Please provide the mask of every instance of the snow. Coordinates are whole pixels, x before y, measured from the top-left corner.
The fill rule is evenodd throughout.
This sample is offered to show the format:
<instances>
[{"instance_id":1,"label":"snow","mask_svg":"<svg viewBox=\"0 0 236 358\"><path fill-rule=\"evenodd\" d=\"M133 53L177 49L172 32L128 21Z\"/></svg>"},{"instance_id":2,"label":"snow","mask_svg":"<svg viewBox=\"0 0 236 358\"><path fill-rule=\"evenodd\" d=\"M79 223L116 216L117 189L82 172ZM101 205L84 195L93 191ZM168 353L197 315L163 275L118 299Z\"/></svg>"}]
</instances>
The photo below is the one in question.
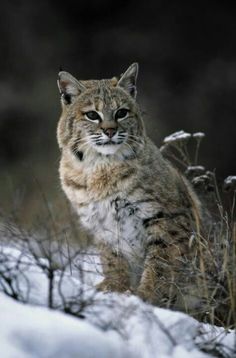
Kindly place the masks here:
<instances>
[{"instance_id":1,"label":"snow","mask_svg":"<svg viewBox=\"0 0 236 358\"><path fill-rule=\"evenodd\" d=\"M205 167L200 165L194 165L196 166L190 165L192 166L188 166L185 172L185 176L186 174L188 178L189 177L195 178L196 176L203 175L204 172L205 174Z\"/></svg>"},{"instance_id":2,"label":"snow","mask_svg":"<svg viewBox=\"0 0 236 358\"><path fill-rule=\"evenodd\" d=\"M189 139L191 136L191 134L186 132L182 130L178 131L166 137L165 137L163 142L166 144L167 144L175 142L179 142L184 140L184 141Z\"/></svg>"},{"instance_id":3,"label":"snow","mask_svg":"<svg viewBox=\"0 0 236 358\"><path fill-rule=\"evenodd\" d=\"M223 189L226 191L231 191L236 189L236 176L229 176L224 180Z\"/></svg>"},{"instance_id":4,"label":"snow","mask_svg":"<svg viewBox=\"0 0 236 358\"><path fill-rule=\"evenodd\" d=\"M201 132L197 132L193 134L193 137L199 139L201 139L205 137L205 133Z\"/></svg>"},{"instance_id":5,"label":"snow","mask_svg":"<svg viewBox=\"0 0 236 358\"><path fill-rule=\"evenodd\" d=\"M116 332L112 331L105 332L82 320L67 316L59 312L49 310L44 308L22 305L1 294L0 297L1 305L0 322L1 331L0 338L1 356L5 358L52 357L64 358L69 357L77 357L90 358L95 357L120 358L130 356L128 348L125 341Z\"/></svg>"},{"instance_id":6,"label":"snow","mask_svg":"<svg viewBox=\"0 0 236 358\"><path fill-rule=\"evenodd\" d=\"M226 185L230 185L236 183L236 176L228 176L224 181L224 182Z\"/></svg>"},{"instance_id":7,"label":"snow","mask_svg":"<svg viewBox=\"0 0 236 358\"><path fill-rule=\"evenodd\" d=\"M186 132L182 130L180 130L164 138L164 144L172 144L176 142L186 141L187 140L191 137L196 138L194 139L200 140L205 137L205 134L202 132L198 132L191 134Z\"/></svg>"},{"instance_id":8,"label":"snow","mask_svg":"<svg viewBox=\"0 0 236 358\"><path fill-rule=\"evenodd\" d=\"M154 313L152 308L144 304L135 297L126 297L114 294L110 298L112 303L109 307L105 301L103 305L98 305L95 310L91 310L86 320L76 318L45 308L19 304L1 293L0 298L1 305L0 320L1 333L0 338L1 353L4 358L51 357L63 358L68 357L98 358L113 357L147 358L156 357L160 358L169 357L181 358L190 356L198 358L207 356L194 347L193 336L196 332L198 324L188 317L179 313L171 313L175 318L175 323L166 326L172 339L162 330L162 325L169 314L165 317L165 313L161 311L162 320L157 321L159 310ZM182 332L186 323L187 329ZM172 344L172 340L177 343Z\"/></svg>"},{"instance_id":9,"label":"snow","mask_svg":"<svg viewBox=\"0 0 236 358\"><path fill-rule=\"evenodd\" d=\"M0 270L7 267L7 272L13 279L13 285L21 290L21 300L27 304L20 303L8 297L4 293L0 293L0 336L1 358L32 358L37 357L44 358L62 358L66 357L97 358L115 357L130 358L197 358L212 357L200 351L199 346L204 346L218 337L220 343L231 353L234 346L235 332L226 333L222 328L201 324L186 314L156 307L144 303L137 297L131 294L105 293L97 292L94 287L101 279L101 268L97 253L81 254L77 255L73 264L63 272L63 278L60 269L56 270L53 294L54 310L47 309L48 289L48 279L44 269L35 265L35 260L31 253L25 249L21 251L19 247L13 247L3 246L0 252ZM62 312L63 300L70 301L76 297L80 303L81 295L85 303L88 299L91 303L85 306L82 312L83 319L66 314ZM83 267L84 276L78 275L76 268L78 261ZM41 258L40 262L47 266L47 260ZM233 354L228 356L233 358Z\"/></svg>"},{"instance_id":10,"label":"snow","mask_svg":"<svg viewBox=\"0 0 236 358\"><path fill-rule=\"evenodd\" d=\"M188 166L187 169L189 171L197 171L204 172L205 171L205 167L200 165L196 165L194 166Z\"/></svg>"}]
</instances>

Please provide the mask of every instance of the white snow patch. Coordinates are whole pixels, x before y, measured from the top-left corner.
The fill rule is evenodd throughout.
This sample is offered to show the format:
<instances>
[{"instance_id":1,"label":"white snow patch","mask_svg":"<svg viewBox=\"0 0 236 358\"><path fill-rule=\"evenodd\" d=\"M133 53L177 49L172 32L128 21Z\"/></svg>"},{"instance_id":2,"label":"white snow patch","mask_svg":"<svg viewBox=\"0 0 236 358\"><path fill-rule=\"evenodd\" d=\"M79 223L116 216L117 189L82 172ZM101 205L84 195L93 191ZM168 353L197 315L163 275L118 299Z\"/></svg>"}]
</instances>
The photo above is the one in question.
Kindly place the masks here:
<instances>
[{"instance_id":1,"label":"white snow patch","mask_svg":"<svg viewBox=\"0 0 236 358\"><path fill-rule=\"evenodd\" d=\"M0 293L1 308L0 317L0 338L1 356L5 358L19 358L38 357L42 358L55 357L59 358L76 357L91 358L96 357L107 358L114 357L112 358L134 357L130 353L126 343L117 332L111 331L106 332L99 329L84 320L74 318L55 311L51 311L47 309L20 304Z\"/></svg>"},{"instance_id":2,"label":"white snow patch","mask_svg":"<svg viewBox=\"0 0 236 358\"><path fill-rule=\"evenodd\" d=\"M210 356L200 351L198 345L202 345L220 334L221 340L229 352L233 352L235 333L226 334L223 329L201 324L191 317L183 313L162 309L146 304L136 297L132 295L112 293L97 293L94 287L95 283L100 279L98 257L91 255L81 255L78 259L80 263L84 261L84 276L82 282L75 265L65 272L61 287L65 301L78 296L78 292L83 292L83 299L95 298L90 305L86 306L82 312L84 319L73 317L57 311L46 308L48 292L48 279L42 269L36 269L34 259L29 252L21 252L18 248L3 247L0 253L5 261L8 256L9 261L5 262L15 275L17 284L30 303L26 305L17 302L0 292L0 338L1 356L5 358L33 358L37 357L64 358L70 357L83 358L173 358L201 358ZM58 283L60 279L60 270L58 270L55 282L54 293L54 302L57 308L61 310L62 298L58 289ZM33 286L27 297L24 294L26 282ZM18 273L14 263L15 259L22 262ZM31 303L44 306L39 308ZM25 264L27 269L23 270ZM202 334L198 336L201 329Z\"/></svg>"}]
</instances>

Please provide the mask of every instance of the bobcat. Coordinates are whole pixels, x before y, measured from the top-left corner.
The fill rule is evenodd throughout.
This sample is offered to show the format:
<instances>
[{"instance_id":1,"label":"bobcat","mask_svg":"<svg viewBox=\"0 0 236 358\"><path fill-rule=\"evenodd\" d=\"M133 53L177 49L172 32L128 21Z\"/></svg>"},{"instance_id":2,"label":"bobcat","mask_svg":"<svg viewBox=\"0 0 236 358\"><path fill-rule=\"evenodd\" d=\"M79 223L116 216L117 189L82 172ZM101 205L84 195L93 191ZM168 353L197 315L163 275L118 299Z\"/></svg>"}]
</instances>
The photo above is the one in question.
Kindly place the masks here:
<instances>
[{"instance_id":1,"label":"bobcat","mask_svg":"<svg viewBox=\"0 0 236 358\"><path fill-rule=\"evenodd\" d=\"M196 308L197 304L186 288L193 283L191 277L186 273L189 258L194 254L191 244L193 236L198 230L201 213L199 201L186 180L162 155L159 150L146 135L142 116L136 100L136 84L139 64L133 63L122 76L109 79L80 81L65 71L60 71L58 82L62 105L62 112L57 131L57 139L62 153L59 170L62 187L72 205L78 214L81 225L91 234L99 245L101 250L101 258L105 279L97 288L103 290L123 292L131 290L149 303L185 310L187 306Z\"/></svg>"}]
</instances>

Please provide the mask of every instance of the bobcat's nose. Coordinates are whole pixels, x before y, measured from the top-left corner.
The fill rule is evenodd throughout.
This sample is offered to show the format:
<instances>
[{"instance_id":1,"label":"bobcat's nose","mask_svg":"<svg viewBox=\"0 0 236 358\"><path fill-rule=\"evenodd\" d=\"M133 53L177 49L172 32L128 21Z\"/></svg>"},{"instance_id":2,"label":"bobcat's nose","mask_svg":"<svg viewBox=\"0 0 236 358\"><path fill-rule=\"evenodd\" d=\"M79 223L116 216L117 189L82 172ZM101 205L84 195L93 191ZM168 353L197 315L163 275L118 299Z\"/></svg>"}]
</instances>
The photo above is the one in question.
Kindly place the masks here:
<instances>
[{"instance_id":1,"label":"bobcat's nose","mask_svg":"<svg viewBox=\"0 0 236 358\"><path fill-rule=\"evenodd\" d=\"M109 138L111 138L116 134L117 130L116 128L104 128L103 131Z\"/></svg>"}]
</instances>

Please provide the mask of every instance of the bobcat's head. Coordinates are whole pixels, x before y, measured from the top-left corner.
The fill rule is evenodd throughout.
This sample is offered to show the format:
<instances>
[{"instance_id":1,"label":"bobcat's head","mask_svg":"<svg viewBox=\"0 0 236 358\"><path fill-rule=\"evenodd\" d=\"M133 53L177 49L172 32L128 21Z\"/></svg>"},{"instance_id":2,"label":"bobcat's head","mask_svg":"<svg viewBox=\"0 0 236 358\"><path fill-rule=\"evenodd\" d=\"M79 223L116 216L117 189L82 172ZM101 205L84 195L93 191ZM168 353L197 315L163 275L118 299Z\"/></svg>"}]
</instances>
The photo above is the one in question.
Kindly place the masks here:
<instances>
[{"instance_id":1,"label":"bobcat's head","mask_svg":"<svg viewBox=\"0 0 236 358\"><path fill-rule=\"evenodd\" d=\"M142 142L144 131L143 125L138 106L136 102L136 82L138 71L138 64L134 62L120 78L116 78L101 80L97 80L79 81L67 72L61 71L59 74L58 85L61 96L62 108L62 113L58 128L58 138L59 146L63 149L69 149L72 153L80 158L87 152L95 151L104 155L113 155L119 153L127 157L135 156Z\"/></svg>"}]
</instances>

